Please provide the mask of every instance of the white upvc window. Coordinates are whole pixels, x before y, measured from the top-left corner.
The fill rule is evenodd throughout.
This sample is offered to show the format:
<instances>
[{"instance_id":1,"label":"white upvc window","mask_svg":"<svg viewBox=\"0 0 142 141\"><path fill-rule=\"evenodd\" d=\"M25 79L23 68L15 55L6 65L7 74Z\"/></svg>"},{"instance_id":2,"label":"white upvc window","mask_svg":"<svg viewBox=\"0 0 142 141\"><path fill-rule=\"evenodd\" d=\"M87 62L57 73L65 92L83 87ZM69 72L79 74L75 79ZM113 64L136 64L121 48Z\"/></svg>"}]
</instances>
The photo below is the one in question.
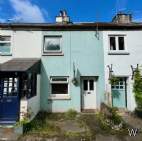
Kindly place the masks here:
<instances>
[{"instance_id":1,"label":"white upvc window","mask_svg":"<svg viewBox=\"0 0 142 141\"><path fill-rule=\"evenodd\" d=\"M124 35L109 35L109 51L114 52L121 52L126 51L126 45L125 40L126 36Z\"/></svg>"},{"instance_id":2,"label":"white upvc window","mask_svg":"<svg viewBox=\"0 0 142 141\"><path fill-rule=\"evenodd\" d=\"M2 36L4 35L0 35L0 55L7 55L11 54L11 36L6 36L8 35L4 36L6 35Z\"/></svg>"},{"instance_id":3,"label":"white upvc window","mask_svg":"<svg viewBox=\"0 0 142 141\"><path fill-rule=\"evenodd\" d=\"M66 97L66 99L68 95L69 97L69 77L54 76L53 76L51 77L50 78L50 97L61 97L59 98L63 97L62 98Z\"/></svg>"},{"instance_id":4,"label":"white upvc window","mask_svg":"<svg viewBox=\"0 0 142 141\"><path fill-rule=\"evenodd\" d=\"M44 41L43 54L47 54L60 53L62 52L61 46L61 42L62 36L58 35L53 35L55 36L51 35L53 36L44 36Z\"/></svg>"}]
</instances>

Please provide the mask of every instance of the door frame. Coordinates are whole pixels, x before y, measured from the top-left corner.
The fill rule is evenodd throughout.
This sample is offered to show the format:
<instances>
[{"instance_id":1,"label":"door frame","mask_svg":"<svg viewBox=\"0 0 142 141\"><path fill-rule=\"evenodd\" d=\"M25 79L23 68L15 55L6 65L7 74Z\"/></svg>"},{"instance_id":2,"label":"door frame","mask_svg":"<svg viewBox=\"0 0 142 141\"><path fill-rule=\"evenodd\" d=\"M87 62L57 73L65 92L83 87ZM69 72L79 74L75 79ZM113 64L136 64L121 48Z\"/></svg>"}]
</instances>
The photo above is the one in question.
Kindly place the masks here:
<instances>
[{"instance_id":1,"label":"door frame","mask_svg":"<svg viewBox=\"0 0 142 141\"><path fill-rule=\"evenodd\" d=\"M17 73L13 72L2 72L4 73L0 73L0 75L2 75L1 79L2 78L17 78L17 96L13 96L16 97L17 101L17 106L16 106L18 110L16 116L15 114L16 120L17 121L18 121L20 116L20 89L19 85L20 81L20 77ZM3 117L5 118L1 118L0 121L2 121L6 122L13 121L12 117L11 120L10 119L10 117ZM3 96L4 98L4 94L2 91L2 100L4 99ZM11 97L12 99L12 96L9 96L9 99ZM7 103L3 103L1 104L5 104ZM3 87L2 89L4 89ZM8 96L7 97L8 99Z\"/></svg>"},{"instance_id":2,"label":"door frame","mask_svg":"<svg viewBox=\"0 0 142 141\"><path fill-rule=\"evenodd\" d=\"M127 109L128 104L127 99L127 93L128 87L127 89L128 85L127 85L129 77L128 76L118 75L114 77L120 78L124 78L125 80L125 108ZM112 83L111 86L111 97L112 101L111 99L112 103L112 107L115 107L113 106L113 102L112 89ZM118 106L118 108L119 108L119 107Z\"/></svg>"},{"instance_id":3,"label":"door frame","mask_svg":"<svg viewBox=\"0 0 142 141\"><path fill-rule=\"evenodd\" d=\"M95 110L97 107L97 84L98 76L81 76L80 79L80 87L81 91L80 89L81 94L80 92L81 99L80 97L81 102L80 100L81 105L80 108L81 106L81 111L85 110L83 104L84 99L83 92L83 80L87 79L90 80L88 79L93 79L94 80L95 88L94 90L96 99L94 100L96 101L95 104L96 105L95 108L96 106ZM95 109L90 109L93 110ZM96 84L95 85L95 83L96 83Z\"/></svg>"}]
</instances>

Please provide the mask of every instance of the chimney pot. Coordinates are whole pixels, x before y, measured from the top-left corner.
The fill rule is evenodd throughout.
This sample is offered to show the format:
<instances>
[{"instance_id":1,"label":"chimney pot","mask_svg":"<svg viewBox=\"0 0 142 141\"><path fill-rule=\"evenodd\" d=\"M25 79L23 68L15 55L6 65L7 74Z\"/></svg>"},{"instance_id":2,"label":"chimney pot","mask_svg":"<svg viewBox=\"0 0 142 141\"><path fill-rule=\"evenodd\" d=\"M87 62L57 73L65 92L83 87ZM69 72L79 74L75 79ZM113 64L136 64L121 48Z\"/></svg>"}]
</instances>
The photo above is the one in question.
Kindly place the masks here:
<instances>
[{"instance_id":1,"label":"chimney pot","mask_svg":"<svg viewBox=\"0 0 142 141\"><path fill-rule=\"evenodd\" d=\"M66 24L70 23L70 17L68 16L66 11L64 10L60 10L60 12L59 16L56 17L56 23L59 23Z\"/></svg>"},{"instance_id":2,"label":"chimney pot","mask_svg":"<svg viewBox=\"0 0 142 141\"><path fill-rule=\"evenodd\" d=\"M120 13L122 12L118 13L117 14L113 19L112 22L115 23L120 23L127 24L132 22L132 14Z\"/></svg>"}]
</instances>

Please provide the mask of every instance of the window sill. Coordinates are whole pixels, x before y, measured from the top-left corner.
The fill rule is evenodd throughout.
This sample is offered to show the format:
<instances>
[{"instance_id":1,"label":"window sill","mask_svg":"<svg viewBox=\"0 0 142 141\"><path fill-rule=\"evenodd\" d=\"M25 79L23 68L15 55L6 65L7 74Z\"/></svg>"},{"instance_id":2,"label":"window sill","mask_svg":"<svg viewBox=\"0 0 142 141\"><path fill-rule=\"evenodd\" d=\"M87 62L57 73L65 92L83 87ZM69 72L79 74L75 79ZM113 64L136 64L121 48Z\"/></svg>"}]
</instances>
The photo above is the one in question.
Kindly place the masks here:
<instances>
[{"instance_id":1,"label":"window sill","mask_svg":"<svg viewBox=\"0 0 142 141\"><path fill-rule=\"evenodd\" d=\"M108 55L129 55L130 53L125 51L121 52L122 51L117 51L111 52L112 51L108 52Z\"/></svg>"},{"instance_id":2,"label":"window sill","mask_svg":"<svg viewBox=\"0 0 142 141\"><path fill-rule=\"evenodd\" d=\"M12 54L0 54L0 56L12 56Z\"/></svg>"},{"instance_id":3,"label":"window sill","mask_svg":"<svg viewBox=\"0 0 142 141\"><path fill-rule=\"evenodd\" d=\"M71 99L70 95L51 95L47 98L50 100L70 100Z\"/></svg>"},{"instance_id":4,"label":"window sill","mask_svg":"<svg viewBox=\"0 0 142 141\"><path fill-rule=\"evenodd\" d=\"M61 52L49 52L47 53L43 53L42 57L43 56L63 56L65 55Z\"/></svg>"}]
</instances>

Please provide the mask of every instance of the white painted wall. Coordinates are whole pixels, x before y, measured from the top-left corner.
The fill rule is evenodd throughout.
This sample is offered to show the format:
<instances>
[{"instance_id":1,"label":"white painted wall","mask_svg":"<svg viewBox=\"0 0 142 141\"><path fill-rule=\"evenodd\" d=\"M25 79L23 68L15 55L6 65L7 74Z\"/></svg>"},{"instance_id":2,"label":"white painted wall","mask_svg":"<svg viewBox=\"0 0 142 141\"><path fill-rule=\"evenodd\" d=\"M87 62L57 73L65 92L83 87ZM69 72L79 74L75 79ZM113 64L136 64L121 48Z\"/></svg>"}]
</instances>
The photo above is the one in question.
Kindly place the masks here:
<instances>
[{"instance_id":1,"label":"white painted wall","mask_svg":"<svg viewBox=\"0 0 142 141\"><path fill-rule=\"evenodd\" d=\"M11 37L11 47L12 53L11 51L12 55L10 56L1 56L0 54L0 63L6 62L7 61L13 58L41 58L42 42L42 31L20 31L4 30L0 30L0 35L10 35Z\"/></svg>"},{"instance_id":2,"label":"white painted wall","mask_svg":"<svg viewBox=\"0 0 142 141\"><path fill-rule=\"evenodd\" d=\"M42 42L42 32L40 31L14 31L14 39L13 43L14 41L13 50L13 57L18 58L41 58Z\"/></svg>"},{"instance_id":3,"label":"white painted wall","mask_svg":"<svg viewBox=\"0 0 142 141\"><path fill-rule=\"evenodd\" d=\"M31 119L33 119L37 114L40 110L40 75L37 75L37 95L29 99L28 100L28 105L27 103L28 108L31 113Z\"/></svg>"},{"instance_id":4,"label":"white painted wall","mask_svg":"<svg viewBox=\"0 0 142 141\"><path fill-rule=\"evenodd\" d=\"M30 116L30 120L31 120L37 115L40 110L40 75L37 75L37 92L36 96L33 97L27 100L28 99L21 99L20 104L20 120L23 120L24 119L24 115L28 114L26 113L30 114L31 118Z\"/></svg>"},{"instance_id":5,"label":"white painted wall","mask_svg":"<svg viewBox=\"0 0 142 141\"><path fill-rule=\"evenodd\" d=\"M28 104L27 100L22 99L20 102L20 120L24 120L25 116L27 113Z\"/></svg>"},{"instance_id":6,"label":"white painted wall","mask_svg":"<svg viewBox=\"0 0 142 141\"><path fill-rule=\"evenodd\" d=\"M113 64L113 70L115 75L118 76L127 76L128 78L127 84L128 84L127 88L128 88L127 94L128 110L134 110L135 106L136 106L133 91L133 82L131 79L132 72L131 68L131 64L132 65L136 67L137 63L138 64L142 65L142 38L141 40L142 35L142 31L103 31L103 36L104 54L104 59L105 67L104 65L105 73L105 87L106 91L110 92L110 86L108 81L109 73L107 65ZM130 54L128 55L108 55L109 49L109 40L108 35L112 35L110 34L119 35L126 35L125 46L126 44L127 52Z\"/></svg>"},{"instance_id":7,"label":"white painted wall","mask_svg":"<svg viewBox=\"0 0 142 141\"><path fill-rule=\"evenodd\" d=\"M42 42L42 31L20 31L4 30L0 30L0 35L10 35L11 37L11 43L12 55L10 56L1 56L0 54L0 63L3 63L14 58L41 58L41 52L43 43ZM23 118L23 113L28 112L26 111L30 108L33 114L32 115L31 119L39 112L40 108L40 75L38 75L37 80L37 96L34 97L28 100L21 100L20 103L20 120L24 119Z\"/></svg>"}]
</instances>

